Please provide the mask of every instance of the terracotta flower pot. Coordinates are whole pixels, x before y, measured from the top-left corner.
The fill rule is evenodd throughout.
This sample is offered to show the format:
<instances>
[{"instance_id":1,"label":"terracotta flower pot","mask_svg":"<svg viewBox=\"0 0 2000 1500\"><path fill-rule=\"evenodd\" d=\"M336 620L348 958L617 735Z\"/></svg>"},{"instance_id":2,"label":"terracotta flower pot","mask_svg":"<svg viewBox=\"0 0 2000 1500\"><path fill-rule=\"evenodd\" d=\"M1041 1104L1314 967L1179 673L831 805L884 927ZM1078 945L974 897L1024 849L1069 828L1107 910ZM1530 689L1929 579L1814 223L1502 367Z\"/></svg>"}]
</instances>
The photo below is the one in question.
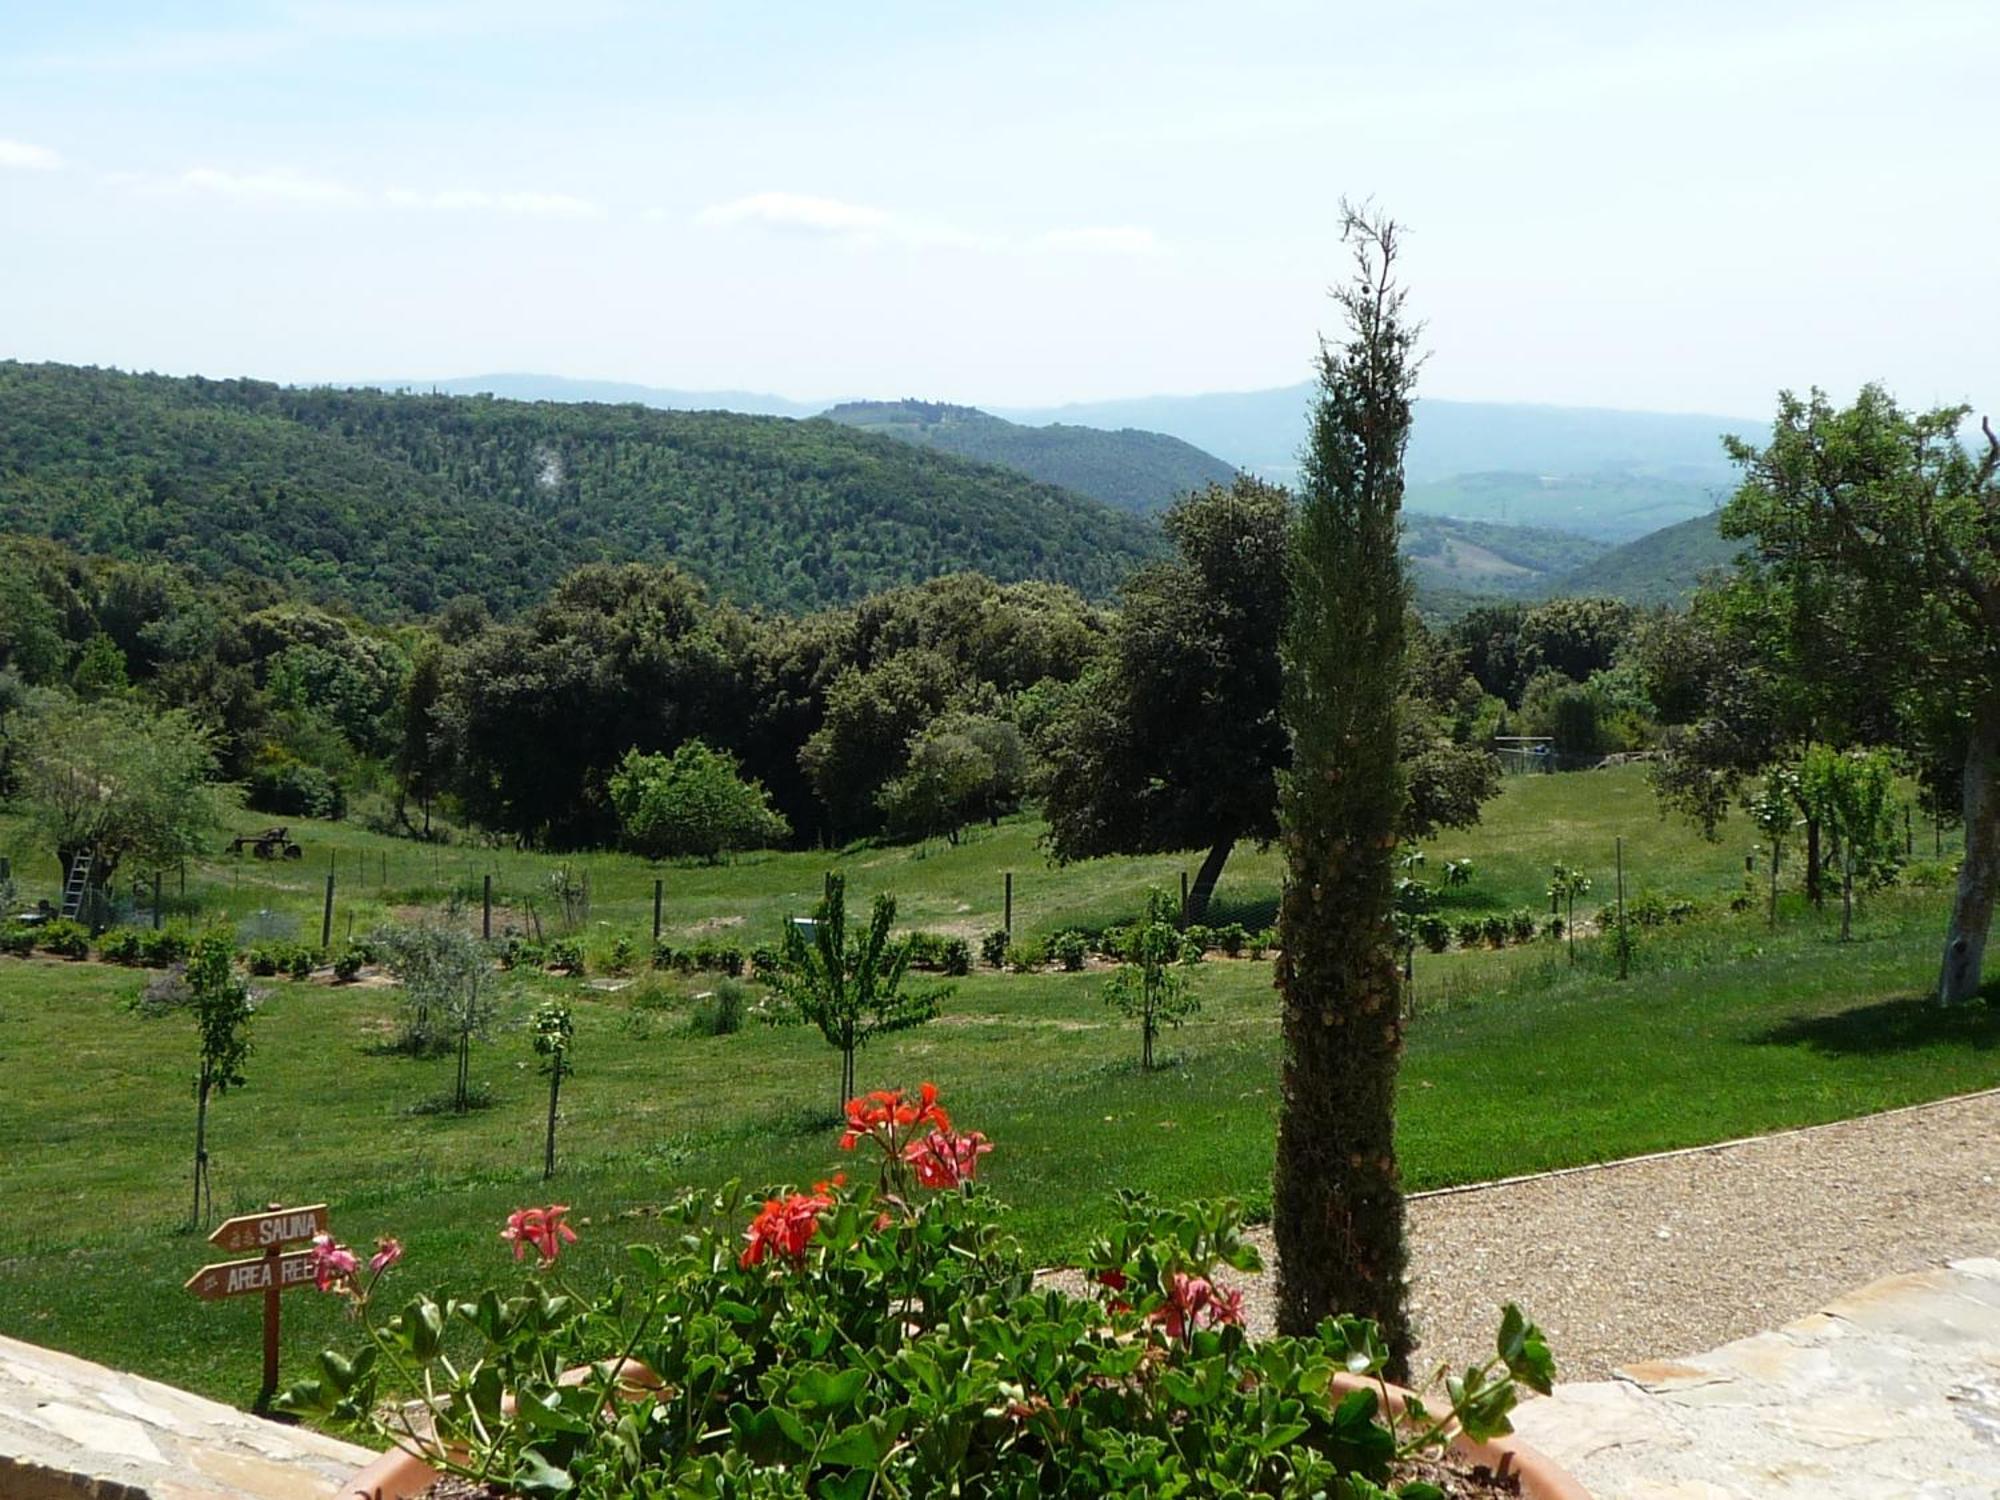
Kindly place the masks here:
<instances>
[{"instance_id":1,"label":"terracotta flower pot","mask_svg":"<svg viewBox=\"0 0 2000 1500\"><path fill-rule=\"evenodd\" d=\"M1452 1451L1465 1460L1519 1477L1523 1500L1592 1500L1588 1490L1555 1462L1517 1437L1510 1436L1482 1443L1462 1437L1452 1440ZM399 1449L386 1452L352 1478L341 1493L341 1500L414 1500L439 1479L442 1473L419 1456ZM620 1390L634 1393L659 1387L660 1380L650 1368L637 1361L626 1361L620 1380ZM1335 1378L1335 1389L1379 1389L1376 1383L1342 1375ZM577 1385L596 1371L581 1366L565 1372L559 1383ZM1390 1403L1399 1414L1410 1392L1393 1384L1388 1387ZM511 1407L511 1396L504 1404Z\"/></svg>"},{"instance_id":2,"label":"terracotta flower pot","mask_svg":"<svg viewBox=\"0 0 2000 1500\"><path fill-rule=\"evenodd\" d=\"M1482 1443L1462 1436L1452 1439L1449 1449L1459 1458L1495 1471L1518 1476L1523 1500L1593 1500L1583 1485L1553 1460L1513 1434ZM1343 1392L1356 1389L1382 1390L1377 1382L1343 1374L1334 1377L1335 1390ZM1387 1388L1390 1405L1399 1416L1412 1392L1391 1383Z\"/></svg>"},{"instance_id":3,"label":"terracotta flower pot","mask_svg":"<svg viewBox=\"0 0 2000 1500\"><path fill-rule=\"evenodd\" d=\"M353 1476L340 1493L340 1500L413 1500L443 1477L442 1472L418 1454L400 1448L388 1450ZM619 1367L616 1395L631 1396L658 1389L662 1383L656 1373L642 1361L627 1359ZM575 1366L558 1376L558 1385L576 1386L595 1375L605 1374L609 1361L599 1366ZM510 1393L502 1397L502 1410L511 1414L515 1399Z\"/></svg>"}]
</instances>

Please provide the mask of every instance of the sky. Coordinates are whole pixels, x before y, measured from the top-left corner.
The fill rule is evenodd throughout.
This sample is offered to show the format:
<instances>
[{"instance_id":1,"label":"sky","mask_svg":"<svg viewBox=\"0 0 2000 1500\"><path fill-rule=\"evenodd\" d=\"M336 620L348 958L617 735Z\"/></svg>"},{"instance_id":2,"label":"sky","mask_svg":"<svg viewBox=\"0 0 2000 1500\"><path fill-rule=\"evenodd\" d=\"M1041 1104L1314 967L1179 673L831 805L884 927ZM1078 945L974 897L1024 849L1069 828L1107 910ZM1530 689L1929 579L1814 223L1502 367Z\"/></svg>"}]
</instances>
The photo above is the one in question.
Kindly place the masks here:
<instances>
[{"instance_id":1,"label":"sky","mask_svg":"<svg viewBox=\"0 0 2000 1500\"><path fill-rule=\"evenodd\" d=\"M1440 397L1763 415L1779 389L1884 382L1908 403L2000 403L1999 7L1992 0L1379 3L789 3L437 0L367 3L0 0L0 356L305 382L529 371L684 388L1019 405L1286 385L1305 378L1347 258L1339 240L1340 198L1371 199L1407 227L1405 274L1429 353L1422 390Z\"/></svg>"}]
</instances>

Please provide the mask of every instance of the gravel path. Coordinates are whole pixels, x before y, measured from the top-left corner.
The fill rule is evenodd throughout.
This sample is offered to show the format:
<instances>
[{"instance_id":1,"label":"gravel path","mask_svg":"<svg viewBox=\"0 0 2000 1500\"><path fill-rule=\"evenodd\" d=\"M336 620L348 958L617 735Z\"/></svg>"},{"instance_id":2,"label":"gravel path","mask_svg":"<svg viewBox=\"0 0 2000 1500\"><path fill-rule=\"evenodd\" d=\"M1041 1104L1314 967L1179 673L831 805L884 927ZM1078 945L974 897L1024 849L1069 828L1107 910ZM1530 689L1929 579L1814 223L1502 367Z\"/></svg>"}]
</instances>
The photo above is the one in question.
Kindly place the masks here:
<instances>
[{"instance_id":1,"label":"gravel path","mask_svg":"<svg viewBox=\"0 0 2000 1500\"><path fill-rule=\"evenodd\" d=\"M1502 1302L1516 1300L1546 1328L1564 1381L1602 1379L1622 1363L1691 1354L1804 1316L1853 1286L1954 1258L2000 1254L2000 1091L1770 1137L1564 1174L1415 1198L1409 1203L1413 1312L1422 1344L1416 1364L1425 1375L1443 1358L1458 1366L1487 1356ZM1271 1329L1269 1271L1245 1287L1252 1329ZM1268 1263L1275 1261L1267 1230L1257 1233Z\"/></svg>"}]
</instances>

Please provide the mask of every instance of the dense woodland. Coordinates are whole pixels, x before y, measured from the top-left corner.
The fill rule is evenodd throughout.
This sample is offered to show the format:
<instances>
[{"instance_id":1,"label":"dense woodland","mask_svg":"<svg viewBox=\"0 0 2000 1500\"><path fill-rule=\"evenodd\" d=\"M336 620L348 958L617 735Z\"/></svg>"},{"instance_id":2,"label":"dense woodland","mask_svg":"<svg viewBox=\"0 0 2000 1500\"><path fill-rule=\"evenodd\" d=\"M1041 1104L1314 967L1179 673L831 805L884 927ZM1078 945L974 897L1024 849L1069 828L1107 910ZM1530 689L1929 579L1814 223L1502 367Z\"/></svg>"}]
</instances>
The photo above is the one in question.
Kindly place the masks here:
<instances>
[{"instance_id":1,"label":"dense woodland","mask_svg":"<svg viewBox=\"0 0 2000 1500\"><path fill-rule=\"evenodd\" d=\"M53 538L90 555L176 562L211 581L262 579L301 600L383 621L429 614L464 594L507 616L543 599L562 574L590 561L670 561L700 577L719 599L791 610L846 604L900 582L970 568L1004 580L1045 579L1100 599L1159 545L1152 525L1020 474L823 422L607 406L417 396L139 375L64 366L0 363L0 530Z\"/></svg>"}]
</instances>

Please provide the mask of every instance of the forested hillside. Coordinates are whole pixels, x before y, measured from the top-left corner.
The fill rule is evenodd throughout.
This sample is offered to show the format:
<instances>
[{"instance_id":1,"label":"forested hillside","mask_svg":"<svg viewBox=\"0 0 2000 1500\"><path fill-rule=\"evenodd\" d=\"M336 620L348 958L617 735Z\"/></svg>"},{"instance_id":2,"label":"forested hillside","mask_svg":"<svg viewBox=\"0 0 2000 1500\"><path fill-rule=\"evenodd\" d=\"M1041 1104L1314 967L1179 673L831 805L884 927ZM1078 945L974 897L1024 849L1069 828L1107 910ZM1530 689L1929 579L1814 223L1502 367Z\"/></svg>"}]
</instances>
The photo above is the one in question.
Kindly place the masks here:
<instances>
[{"instance_id":1,"label":"forested hillside","mask_svg":"<svg viewBox=\"0 0 2000 1500\"><path fill-rule=\"evenodd\" d=\"M1148 513L1164 510L1176 497L1212 483L1228 484L1235 471L1231 465L1175 437L1133 429L1111 430L1060 424L1027 427L970 407L903 399L895 402L854 402L831 407L822 415L839 423L1010 468L1126 510Z\"/></svg>"},{"instance_id":2,"label":"forested hillside","mask_svg":"<svg viewBox=\"0 0 2000 1500\"><path fill-rule=\"evenodd\" d=\"M827 423L641 408L404 395L128 374L67 366L0 363L0 529L52 537L94 554L183 561L208 578L266 578L301 596L382 618L429 611L469 594L508 614L542 598L566 571L593 560L674 562L736 602L800 609L851 601L886 587L968 568L1001 579L1048 579L1101 597L1161 545L1149 523L1011 472Z\"/></svg>"},{"instance_id":3,"label":"forested hillside","mask_svg":"<svg viewBox=\"0 0 2000 1500\"><path fill-rule=\"evenodd\" d=\"M1744 542L1724 539L1718 530L1718 513L1711 512L1664 528L1604 553L1558 581L1557 592L1615 597L1637 604L1681 604L1691 595L1706 573L1729 568L1745 549Z\"/></svg>"}]
</instances>

